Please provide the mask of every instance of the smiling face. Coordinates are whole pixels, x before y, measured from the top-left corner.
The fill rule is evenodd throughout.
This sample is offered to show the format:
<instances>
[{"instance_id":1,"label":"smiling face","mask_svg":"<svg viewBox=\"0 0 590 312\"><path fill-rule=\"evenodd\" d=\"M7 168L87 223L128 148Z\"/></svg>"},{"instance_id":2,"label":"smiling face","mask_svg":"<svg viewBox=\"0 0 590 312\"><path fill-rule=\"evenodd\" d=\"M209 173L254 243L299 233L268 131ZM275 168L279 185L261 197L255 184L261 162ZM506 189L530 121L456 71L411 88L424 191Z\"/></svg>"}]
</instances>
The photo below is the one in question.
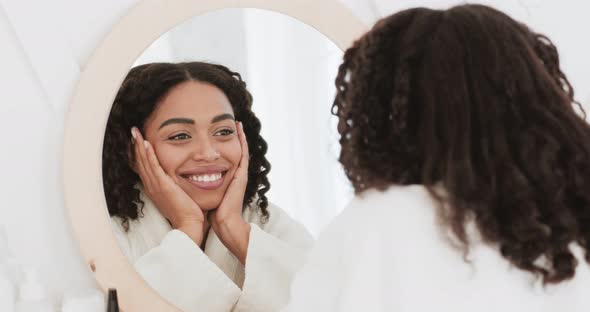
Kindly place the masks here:
<instances>
[{"instance_id":1,"label":"smiling face","mask_svg":"<svg viewBox=\"0 0 590 312\"><path fill-rule=\"evenodd\" d=\"M165 172L199 205L202 210L210 210L218 207L232 178L241 158L241 149L236 127L233 110L227 97L221 90L212 85L195 81L189 81L180 84L171 89L145 123L145 137L153 146L160 163Z\"/></svg>"}]
</instances>

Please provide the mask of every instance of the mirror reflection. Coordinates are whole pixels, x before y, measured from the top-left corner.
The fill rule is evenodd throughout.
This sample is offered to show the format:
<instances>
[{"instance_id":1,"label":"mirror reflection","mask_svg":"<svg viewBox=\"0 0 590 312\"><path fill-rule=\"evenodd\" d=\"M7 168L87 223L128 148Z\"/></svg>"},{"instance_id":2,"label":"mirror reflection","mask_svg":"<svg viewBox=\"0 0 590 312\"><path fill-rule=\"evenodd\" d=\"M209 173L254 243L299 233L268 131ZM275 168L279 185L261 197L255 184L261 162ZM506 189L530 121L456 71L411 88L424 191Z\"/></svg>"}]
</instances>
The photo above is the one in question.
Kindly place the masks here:
<instances>
[{"instance_id":1,"label":"mirror reflection","mask_svg":"<svg viewBox=\"0 0 590 312\"><path fill-rule=\"evenodd\" d=\"M225 9L193 18L164 34L141 55L122 83L113 105L106 128L103 151L103 176L105 195L115 235L123 252L146 282L170 302L185 311L277 311L287 300L291 281L321 228L340 211L352 195L337 159L338 147L335 120L330 114L330 104L334 94L333 82L342 53L330 40L309 26L282 14L256 9Z\"/></svg>"}]
</instances>

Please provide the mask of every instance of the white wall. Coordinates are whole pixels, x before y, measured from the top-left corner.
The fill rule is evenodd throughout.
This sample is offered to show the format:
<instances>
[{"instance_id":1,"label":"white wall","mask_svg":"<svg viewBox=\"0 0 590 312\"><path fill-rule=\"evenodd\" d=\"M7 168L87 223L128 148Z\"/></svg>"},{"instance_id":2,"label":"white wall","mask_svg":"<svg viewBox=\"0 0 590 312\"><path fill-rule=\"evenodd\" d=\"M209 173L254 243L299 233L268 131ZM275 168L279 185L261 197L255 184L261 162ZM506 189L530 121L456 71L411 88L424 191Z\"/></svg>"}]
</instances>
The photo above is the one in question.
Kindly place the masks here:
<instances>
[{"instance_id":1,"label":"white wall","mask_svg":"<svg viewBox=\"0 0 590 312\"><path fill-rule=\"evenodd\" d=\"M588 34L590 27L589 13L590 9L590 1L580 0L563 0L559 1L545 0L481 0L469 1L447 0L367 0L376 10L382 16L408 8L420 6L443 9L455 5L467 2L489 5L506 13L518 20L528 25L535 31L547 35L558 48L562 68L576 91L576 99L586 105L585 110L590 110L590 42ZM357 1L358 4L366 1Z\"/></svg>"},{"instance_id":2,"label":"white wall","mask_svg":"<svg viewBox=\"0 0 590 312\"><path fill-rule=\"evenodd\" d=\"M135 4L137 0L74 1L70 0L37 1L23 0L0 0L0 136L2 134L0 160L0 223L6 225L10 246L21 263L40 267L42 280L48 285L56 303L64 291L94 286L93 279L79 255L65 216L61 184L61 152L64 116L68 100L80 70L85 65L94 49L113 24ZM590 103L590 41L584 38L590 24L586 16L590 10L590 1L497 0L489 2L530 24L537 30L549 34L560 50L565 70L577 90L578 99ZM367 21L373 21L376 17L410 5L448 5L456 1L434 1L386 0L366 1L342 0Z\"/></svg>"},{"instance_id":3,"label":"white wall","mask_svg":"<svg viewBox=\"0 0 590 312\"><path fill-rule=\"evenodd\" d=\"M68 222L63 204L61 166L64 117L68 101L78 76L92 51L113 23L123 15L131 3L120 0L82 3L74 1L19 1L1 0L0 5L0 100L0 132L2 136L0 154L0 224L6 229L9 246L17 260L24 266L38 268L41 281L48 286L49 294L54 302L58 303L64 293L76 292L85 288L96 287L93 278L80 256Z\"/></svg>"}]
</instances>

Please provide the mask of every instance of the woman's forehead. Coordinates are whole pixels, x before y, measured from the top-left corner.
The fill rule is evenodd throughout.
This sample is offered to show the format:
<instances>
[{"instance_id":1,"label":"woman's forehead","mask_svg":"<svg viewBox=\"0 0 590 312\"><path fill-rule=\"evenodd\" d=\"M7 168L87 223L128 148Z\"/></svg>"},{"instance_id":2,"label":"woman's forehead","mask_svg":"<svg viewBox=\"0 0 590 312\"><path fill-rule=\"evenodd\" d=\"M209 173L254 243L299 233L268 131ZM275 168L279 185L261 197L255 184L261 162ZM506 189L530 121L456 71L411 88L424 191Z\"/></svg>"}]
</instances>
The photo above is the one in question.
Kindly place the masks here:
<instances>
[{"instance_id":1,"label":"woman's forehead","mask_svg":"<svg viewBox=\"0 0 590 312\"><path fill-rule=\"evenodd\" d=\"M222 114L233 114L233 110L227 96L218 88L212 85L194 81L190 81L181 84L175 87L163 98L154 114L154 121L170 118L181 117L189 117L198 120L205 120L209 121L213 117Z\"/></svg>"}]
</instances>

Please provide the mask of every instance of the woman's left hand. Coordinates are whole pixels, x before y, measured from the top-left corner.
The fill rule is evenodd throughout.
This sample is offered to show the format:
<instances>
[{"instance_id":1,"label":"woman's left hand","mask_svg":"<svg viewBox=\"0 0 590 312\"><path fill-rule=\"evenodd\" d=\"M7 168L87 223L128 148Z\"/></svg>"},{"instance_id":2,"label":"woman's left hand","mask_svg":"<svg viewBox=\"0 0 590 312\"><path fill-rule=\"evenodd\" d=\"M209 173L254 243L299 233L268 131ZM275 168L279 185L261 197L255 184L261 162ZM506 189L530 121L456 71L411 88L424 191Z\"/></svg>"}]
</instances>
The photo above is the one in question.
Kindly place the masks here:
<instances>
[{"instance_id":1,"label":"woman's left hand","mask_svg":"<svg viewBox=\"0 0 590 312\"><path fill-rule=\"evenodd\" d=\"M249 240L250 226L242 217L242 212L245 193L248 180L249 150L241 121L237 126L237 132L240 142L242 153L241 160L227 189L219 207L208 214L208 219L211 226L222 242L240 261L243 265L245 262Z\"/></svg>"}]
</instances>

